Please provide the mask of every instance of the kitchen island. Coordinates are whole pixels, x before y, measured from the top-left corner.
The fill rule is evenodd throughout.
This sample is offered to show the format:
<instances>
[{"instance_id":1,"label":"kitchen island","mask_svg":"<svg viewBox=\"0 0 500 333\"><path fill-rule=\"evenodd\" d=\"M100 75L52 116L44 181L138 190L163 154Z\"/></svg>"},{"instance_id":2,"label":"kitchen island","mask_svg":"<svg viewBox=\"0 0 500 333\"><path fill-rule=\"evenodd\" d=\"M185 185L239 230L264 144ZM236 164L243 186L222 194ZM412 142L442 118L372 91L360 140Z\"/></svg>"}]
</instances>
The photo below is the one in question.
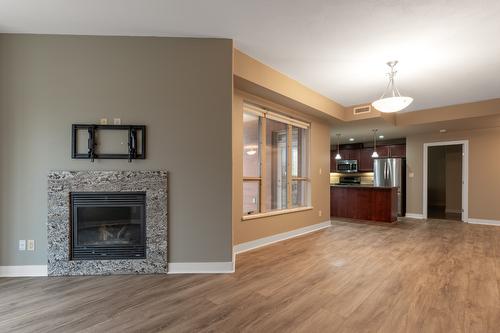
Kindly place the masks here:
<instances>
[{"instance_id":1,"label":"kitchen island","mask_svg":"<svg viewBox=\"0 0 500 333\"><path fill-rule=\"evenodd\" d=\"M372 185L331 185L331 217L337 217L384 222L393 222L397 220L398 203L397 194L397 187L376 187Z\"/></svg>"}]
</instances>

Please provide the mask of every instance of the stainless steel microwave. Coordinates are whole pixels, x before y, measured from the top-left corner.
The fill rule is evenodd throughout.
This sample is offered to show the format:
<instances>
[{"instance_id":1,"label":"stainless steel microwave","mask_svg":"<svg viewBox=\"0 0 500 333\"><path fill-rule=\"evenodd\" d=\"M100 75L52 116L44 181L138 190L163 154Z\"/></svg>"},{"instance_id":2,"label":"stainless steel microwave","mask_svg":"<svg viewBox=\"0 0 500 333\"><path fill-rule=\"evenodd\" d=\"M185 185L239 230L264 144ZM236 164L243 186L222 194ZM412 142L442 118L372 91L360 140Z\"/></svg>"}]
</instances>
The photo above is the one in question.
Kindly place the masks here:
<instances>
[{"instance_id":1,"label":"stainless steel microwave","mask_svg":"<svg viewBox=\"0 0 500 333\"><path fill-rule=\"evenodd\" d=\"M353 173L358 172L358 161L356 160L337 160L336 163L336 168L337 172L342 173Z\"/></svg>"}]
</instances>

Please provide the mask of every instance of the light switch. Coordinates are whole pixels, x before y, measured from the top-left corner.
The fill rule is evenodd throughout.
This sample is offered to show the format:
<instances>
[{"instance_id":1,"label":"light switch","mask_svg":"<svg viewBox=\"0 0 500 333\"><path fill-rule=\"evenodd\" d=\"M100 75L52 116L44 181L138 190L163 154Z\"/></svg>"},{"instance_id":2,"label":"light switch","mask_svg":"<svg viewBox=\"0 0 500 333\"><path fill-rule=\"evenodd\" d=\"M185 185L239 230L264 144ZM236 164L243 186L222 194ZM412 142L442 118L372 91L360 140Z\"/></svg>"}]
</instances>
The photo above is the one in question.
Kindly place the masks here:
<instances>
[{"instance_id":1,"label":"light switch","mask_svg":"<svg viewBox=\"0 0 500 333\"><path fill-rule=\"evenodd\" d=\"M322 168L320 168L319 171L319 175L322 175Z\"/></svg>"},{"instance_id":2,"label":"light switch","mask_svg":"<svg viewBox=\"0 0 500 333\"><path fill-rule=\"evenodd\" d=\"M35 249L35 241L33 240L28 240L27 243L27 250L30 251L34 251Z\"/></svg>"},{"instance_id":3,"label":"light switch","mask_svg":"<svg viewBox=\"0 0 500 333\"><path fill-rule=\"evenodd\" d=\"M19 240L19 251L25 251L26 249L26 240Z\"/></svg>"},{"instance_id":4,"label":"light switch","mask_svg":"<svg viewBox=\"0 0 500 333\"><path fill-rule=\"evenodd\" d=\"M116 125L121 125L121 119L119 118L114 118L113 120L113 124Z\"/></svg>"},{"instance_id":5,"label":"light switch","mask_svg":"<svg viewBox=\"0 0 500 333\"><path fill-rule=\"evenodd\" d=\"M413 172L409 172L408 176L410 177L408 178L414 178L414 173Z\"/></svg>"}]
</instances>

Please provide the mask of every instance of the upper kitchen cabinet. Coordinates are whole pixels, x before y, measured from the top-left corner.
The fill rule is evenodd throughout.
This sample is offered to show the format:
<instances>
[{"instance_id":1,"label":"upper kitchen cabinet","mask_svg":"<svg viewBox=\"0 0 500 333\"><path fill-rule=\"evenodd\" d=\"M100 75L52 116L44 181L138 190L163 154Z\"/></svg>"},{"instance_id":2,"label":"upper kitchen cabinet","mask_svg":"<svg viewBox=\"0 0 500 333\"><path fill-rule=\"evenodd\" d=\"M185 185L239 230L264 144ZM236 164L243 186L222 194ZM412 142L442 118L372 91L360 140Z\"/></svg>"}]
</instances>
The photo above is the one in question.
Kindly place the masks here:
<instances>
[{"instance_id":1,"label":"upper kitchen cabinet","mask_svg":"<svg viewBox=\"0 0 500 333\"><path fill-rule=\"evenodd\" d=\"M358 170L361 172L369 172L373 171L373 157L372 159L373 148L368 147L364 147L361 145L353 146L355 145L345 145L340 147L340 153L342 160L358 160ZM389 145L385 144L381 144L377 146L377 151L379 158L396 157L406 157L406 144L393 144ZM336 163L335 156L337 153L337 149L331 151L331 172L336 172Z\"/></svg>"},{"instance_id":2,"label":"upper kitchen cabinet","mask_svg":"<svg viewBox=\"0 0 500 333\"><path fill-rule=\"evenodd\" d=\"M389 157L406 157L406 145L391 145L389 146L377 146L377 152L380 158ZM363 148L359 150L360 154L360 158L358 160L358 167L359 171L365 172L369 172L373 171L373 157L372 159L373 148Z\"/></svg>"},{"instance_id":3,"label":"upper kitchen cabinet","mask_svg":"<svg viewBox=\"0 0 500 333\"><path fill-rule=\"evenodd\" d=\"M361 149L360 150L360 157L358 165L358 170L364 172L369 171L373 171L373 157L372 159L373 148L363 148Z\"/></svg>"},{"instance_id":4,"label":"upper kitchen cabinet","mask_svg":"<svg viewBox=\"0 0 500 333\"><path fill-rule=\"evenodd\" d=\"M386 157L390 157L390 150L388 146L384 146L380 145L382 146L377 146L377 150L376 148L379 157L383 158Z\"/></svg>"},{"instance_id":5,"label":"upper kitchen cabinet","mask_svg":"<svg viewBox=\"0 0 500 333\"><path fill-rule=\"evenodd\" d=\"M330 172L336 172L336 161L335 159L336 151L333 151L332 149L330 156Z\"/></svg>"},{"instance_id":6,"label":"upper kitchen cabinet","mask_svg":"<svg viewBox=\"0 0 500 333\"><path fill-rule=\"evenodd\" d=\"M343 160L359 160L360 158L360 149L341 149L340 152L341 156Z\"/></svg>"},{"instance_id":7,"label":"upper kitchen cabinet","mask_svg":"<svg viewBox=\"0 0 500 333\"><path fill-rule=\"evenodd\" d=\"M340 151L341 159L344 160L360 160L360 150L358 149L341 149ZM335 157L337 153L337 150L331 150L330 159L330 172L336 172L336 162Z\"/></svg>"},{"instance_id":8,"label":"upper kitchen cabinet","mask_svg":"<svg viewBox=\"0 0 500 333\"><path fill-rule=\"evenodd\" d=\"M406 145L402 145L393 145L387 146L389 149L390 157L406 157Z\"/></svg>"}]
</instances>

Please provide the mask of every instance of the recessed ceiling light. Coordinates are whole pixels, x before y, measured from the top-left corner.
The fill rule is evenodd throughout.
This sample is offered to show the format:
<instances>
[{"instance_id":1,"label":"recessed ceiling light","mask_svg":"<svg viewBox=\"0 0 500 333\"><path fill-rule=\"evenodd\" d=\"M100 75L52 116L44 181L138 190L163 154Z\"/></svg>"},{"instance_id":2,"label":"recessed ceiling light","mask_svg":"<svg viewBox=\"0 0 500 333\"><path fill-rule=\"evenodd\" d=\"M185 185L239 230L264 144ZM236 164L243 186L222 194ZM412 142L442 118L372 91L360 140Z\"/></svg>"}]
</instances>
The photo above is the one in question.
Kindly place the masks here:
<instances>
[{"instance_id":1,"label":"recessed ceiling light","mask_svg":"<svg viewBox=\"0 0 500 333\"><path fill-rule=\"evenodd\" d=\"M384 135L379 135L379 139L383 139L384 137Z\"/></svg>"},{"instance_id":2,"label":"recessed ceiling light","mask_svg":"<svg viewBox=\"0 0 500 333\"><path fill-rule=\"evenodd\" d=\"M351 142L355 141L355 139L353 138L349 138L350 143Z\"/></svg>"},{"instance_id":3,"label":"recessed ceiling light","mask_svg":"<svg viewBox=\"0 0 500 333\"><path fill-rule=\"evenodd\" d=\"M440 132L441 133L445 133L448 131L445 129L440 129L439 133Z\"/></svg>"}]
</instances>

